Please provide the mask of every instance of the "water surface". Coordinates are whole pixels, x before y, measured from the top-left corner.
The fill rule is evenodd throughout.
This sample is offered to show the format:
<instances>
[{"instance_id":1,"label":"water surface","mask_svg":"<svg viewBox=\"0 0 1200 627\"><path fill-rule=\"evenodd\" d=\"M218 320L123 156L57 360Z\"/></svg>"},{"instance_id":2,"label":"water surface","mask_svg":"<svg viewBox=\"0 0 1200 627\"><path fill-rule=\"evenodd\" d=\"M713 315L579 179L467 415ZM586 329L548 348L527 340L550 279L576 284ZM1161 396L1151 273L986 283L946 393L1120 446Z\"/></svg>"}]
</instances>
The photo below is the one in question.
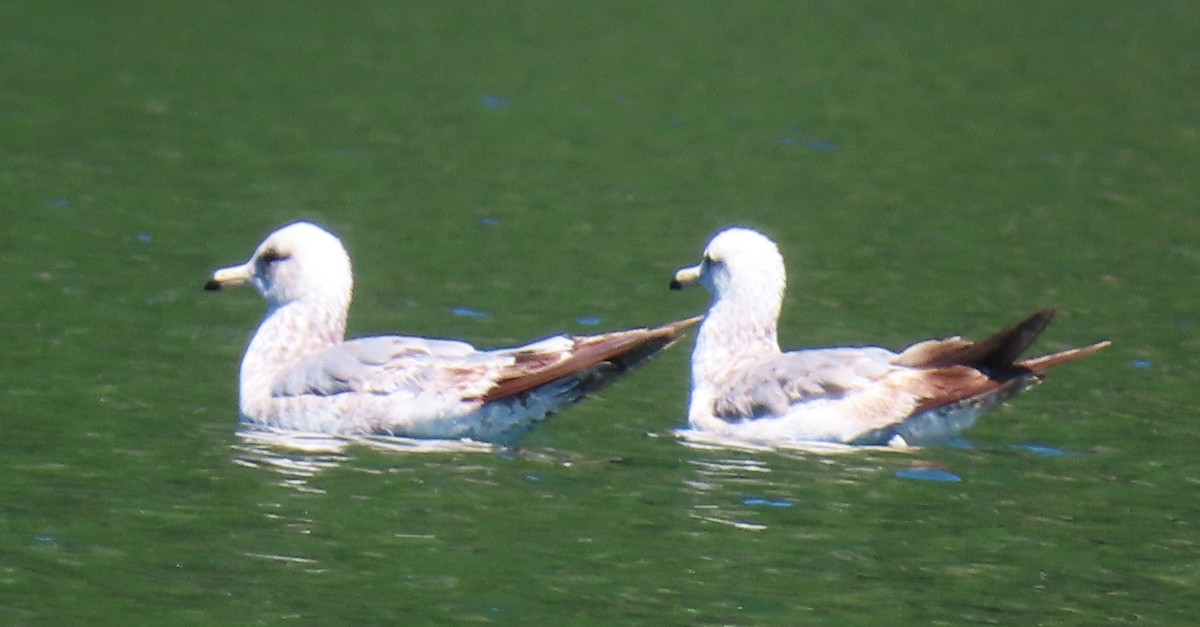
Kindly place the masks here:
<instances>
[{"instance_id":1,"label":"water surface","mask_svg":"<svg viewBox=\"0 0 1200 627\"><path fill-rule=\"evenodd\" d=\"M1024 2L1013 4L438 3L109 5L61 2L0 6L0 171L5 219L0 235L4 496L0 512L0 622L7 624L422 624L451 622L585 624L1191 623L1200 600L1197 420L1200 239L1200 49L1196 45L1200 13L1192 3ZM1046 352L1109 337L1114 348L1071 367L975 427L962 445L914 452L744 449L681 442L690 344L680 345L602 395L554 419L515 451L393 442L264 441L237 433L236 364L263 307L253 292L202 293L210 270L243 260L267 231L294 219L314 219L342 236L358 268L351 334L398 332L465 339L483 347L678 319L704 310L705 295L665 291L673 268L694 263L711 232L733 222L761 228L779 241L792 274L780 338L790 347L872 343L897 348L917 339L959 333L978 338L1040 306L1059 305L1061 314L1038 348Z\"/></svg>"}]
</instances>

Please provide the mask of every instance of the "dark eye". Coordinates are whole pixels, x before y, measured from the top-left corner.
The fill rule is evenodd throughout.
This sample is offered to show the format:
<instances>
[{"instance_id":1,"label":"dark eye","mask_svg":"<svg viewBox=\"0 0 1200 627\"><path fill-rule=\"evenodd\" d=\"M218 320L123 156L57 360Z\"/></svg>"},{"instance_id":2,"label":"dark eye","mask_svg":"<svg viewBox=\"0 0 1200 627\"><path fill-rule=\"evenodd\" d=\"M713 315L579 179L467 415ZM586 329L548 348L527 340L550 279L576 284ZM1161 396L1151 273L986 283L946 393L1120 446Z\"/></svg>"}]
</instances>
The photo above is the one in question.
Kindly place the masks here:
<instances>
[{"instance_id":1,"label":"dark eye","mask_svg":"<svg viewBox=\"0 0 1200 627\"><path fill-rule=\"evenodd\" d=\"M260 263L267 264L271 264L275 262L285 260L289 258L289 255L282 253L276 249L272 248L263 252L259 259Z\"/></svg>"}]
</instances>

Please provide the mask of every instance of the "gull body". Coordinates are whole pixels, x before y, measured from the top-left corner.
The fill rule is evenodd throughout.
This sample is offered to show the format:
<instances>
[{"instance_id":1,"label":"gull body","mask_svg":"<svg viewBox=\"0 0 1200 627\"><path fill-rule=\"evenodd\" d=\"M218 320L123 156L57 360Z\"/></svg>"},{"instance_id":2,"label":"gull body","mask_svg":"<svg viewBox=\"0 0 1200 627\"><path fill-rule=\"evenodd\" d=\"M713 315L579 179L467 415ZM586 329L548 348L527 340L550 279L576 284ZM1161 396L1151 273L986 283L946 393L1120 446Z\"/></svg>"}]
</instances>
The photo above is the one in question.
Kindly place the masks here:
<instances>
[{"instance_id":1,"label":"gull body","mask_svg":"<svg viewBox=\"0 0 1200 627\"><path fill-rule=\"evenodd\" d=\"M958 337L917 343L898 353L879 347L826 348L783 352L777 340L777 326L786 284L786 269L775 242L751 229L734 226L713 236L699 265L678 270L670 286L674 289L702 283L714 298L697 334L691 367L692 385L687 418L692 429L755 442L824 441L854 444L917 446L944 442L957 436L983 413L1040 380L1047 369L1087 356L1109 345L1107 341L1022 361L1017 360L1049 323L1055 311L1047 308L977 344Z\"/></svg>"},{"instance_id":2,"label":"gull body","mask_svg":"<svg viewBox=\"0 0 1200 627\"><path fill-rule=\"evenodd\" d=\"M649 329L635 329L592 336L553 336L522 347L481 351L464 342L401 336L384 336L345 340L345 327L353 289L352 269L348 254L338 238L314 224L299 221L276 230L265 239L246 263L217 270L204 288L211 291L238 284L252 284L267 301L267 313L245 351L239 374L239 410L242 421L251 425L337 434L380 433L417 438L460 439L512 443L548 416L605 385L630 368L675 342L681 330L697 322L698 318Z\"/></svg>"}]
</instances>

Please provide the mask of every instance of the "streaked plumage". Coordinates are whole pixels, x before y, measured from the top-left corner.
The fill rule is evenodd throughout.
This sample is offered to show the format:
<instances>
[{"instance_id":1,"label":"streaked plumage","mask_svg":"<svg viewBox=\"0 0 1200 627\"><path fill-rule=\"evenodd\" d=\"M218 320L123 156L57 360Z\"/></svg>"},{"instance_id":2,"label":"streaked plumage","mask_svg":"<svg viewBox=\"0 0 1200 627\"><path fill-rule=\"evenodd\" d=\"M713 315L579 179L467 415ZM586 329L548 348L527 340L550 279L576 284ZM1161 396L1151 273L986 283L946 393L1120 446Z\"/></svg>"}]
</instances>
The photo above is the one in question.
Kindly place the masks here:
<instances>
[{"instance_id":1,"label":"streaked plumage","mask_svg":"<svg viewBox=\"0 0 1200 627\"><path fill-rule=\"evenodd\" d=\"M268 312L247 348L240 370L239 407L244 423L306 431L345 434L383 433L416 438L470 439L510 444L549 415L589 394L675 341L679 332L700 319L686 320L651 329L635 329L585 337L555 336L521 347L481 352L465 342L396 336L371 337L345 341L344 334L352 290L352 272L349 257L337 237L310 223L298 222L269 234L246 264L217 270L204 288L212 291L231 284L252 283L268 302Z\"/></svg>"},{"instance_id":2,"label":"streaked plumage","mask_svg":"<svg viewBox=\"0 0 1200 627\"><path fill-rule=\"evenodd\" d=\"M1089 355L1109 345L1107 341L1023 361L1016 361L1051 321L1053 309L1040 310L1016 325L976 344L957 337L918 343L899 353L876 347L814 349L784 353L779 348L776 328L787 280L783 261L773 241L749 228L729 228L713 236L700 265L679 270L670 284L674 290L698 281L713 293L712 303L698 333L692 359L692 388L687 419L693 429L756 442L825 441L859 444L922 445L948 440L975 422L979 415L1037 382L1051 367Z\"/></svg>"}]
</instances>

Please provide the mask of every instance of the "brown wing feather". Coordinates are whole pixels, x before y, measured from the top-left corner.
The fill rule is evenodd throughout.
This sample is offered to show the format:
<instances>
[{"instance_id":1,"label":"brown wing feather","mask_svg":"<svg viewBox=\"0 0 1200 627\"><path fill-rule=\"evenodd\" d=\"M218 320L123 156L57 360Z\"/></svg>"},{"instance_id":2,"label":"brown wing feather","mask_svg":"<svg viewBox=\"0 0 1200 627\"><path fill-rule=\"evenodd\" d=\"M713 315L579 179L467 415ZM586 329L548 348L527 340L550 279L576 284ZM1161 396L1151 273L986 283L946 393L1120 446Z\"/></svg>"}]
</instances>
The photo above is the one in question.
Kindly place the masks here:
<instances>
[{"instance_id":1,"label":"brown wing feather","mask_svg":"<svg viewBox=\"0 0 1200 627\"><path fill-rule=\"evenodd\" d=\"M562 358L559 353L518 352L514 363L502 374L496 385L485 393L480 400L490 402L523 394L555 381L579 375L599 367L622 371L632 367L678 340L681 331L698 323L703 317L696 317L649 329L636 329L593 336L574 338L575 346L568 357Z\"/></svg>"},{"instance_id":2,"label":"brown wing feather","mask_svg":"<svg viewBox=\"0 0 1200 627\"><path fill-rule=\"evenodd\" d=\"M983 371L1000 373L1013 368L1018 357L1027 350L1053 319L1055 308L1047 308L1036 312L1020 322L993 335L984 341L976 343L958 338L922 342L906 349L896 360L896 364L917 368L934 368L958 365L968 365Z\"/></svg>"},{"instance_id":3,"label":"brown wing feather","mask_svg":"<svg viewBox=\"0 0 1200 627\"><path fill-rule=\"evenodd\" d=\"M928 370L922 380L924 387L919 395L919 403L909 414L916 415L926 411L968 400L995 396L997 401L1007 399L1040 380L1040 376L1030 373L1001 380L991 378L979 370L966 366L955 366Z\"/></svg>"},{"instance_id":4,"label":"brown wing feather","mask_svg":"<svg viewBox=\"0 0 1200 627\"><path fill-rule=\"evenodd\" d=\"M1110 342L1104 341L1023 361L1016 361L1052 320L1055 310L1048 308L1036 312L1022 321L976 344L959 338L919 343L905 350L896 360L896 364L924 370L921 382L924 388L919 395L920 401L913 414L972 399L994 397L997 401L1005 399L1038 382L1050 368L1086 357L1109 346Z\"/></svg>"}]
</instances>

